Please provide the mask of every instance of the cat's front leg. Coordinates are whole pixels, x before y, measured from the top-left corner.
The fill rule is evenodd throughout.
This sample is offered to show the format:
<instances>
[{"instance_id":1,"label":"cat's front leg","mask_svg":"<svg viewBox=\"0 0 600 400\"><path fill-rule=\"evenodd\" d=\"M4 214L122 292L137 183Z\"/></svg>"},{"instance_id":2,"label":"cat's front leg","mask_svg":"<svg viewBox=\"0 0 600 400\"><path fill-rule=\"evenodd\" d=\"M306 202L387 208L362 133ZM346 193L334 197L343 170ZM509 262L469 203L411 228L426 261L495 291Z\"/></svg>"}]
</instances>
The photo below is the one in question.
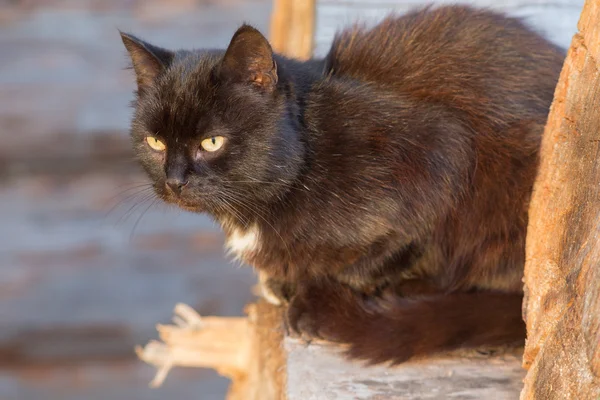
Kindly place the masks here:
<instances>
[{"instance_id":1,"label":"cat's front leg","mask_svg":"<svg viewBox=\"0 0 600 400\"><path fill-rule=\"evenodd\" d=\"M347 313L363 312L368 313L370 300L368 296L357 291L348 285L332 279L320 279L298 282L296 290L288 306L286 314L286 324L290 333L300 336L306 340L315 339L322 339L337 342L346 341L337 334L341 330L349 332L358 328L352 322L361 320L362 316L356 315L355 319ZM341 318L342 314L346 317Z\"/></svg>"},{"instance_id":2,"label":"cat's front leg","mask_svg":"<svg viewBox=\"0 0 600 400\"><path fill-rule=\"evenodd\" d=\"M289 331L309 340L313 338L344 342L349 340L344 334L351 334L365 328L360 326L361 321L376 319L397 299L404 299L435 295L440 293L439 289L426 279L408 279L395 282L386 282L378 286L374 284L370 285L355 286L335 279L318 279L298 282L287 309L286 321Z\"/></svg>"}]
</instances>

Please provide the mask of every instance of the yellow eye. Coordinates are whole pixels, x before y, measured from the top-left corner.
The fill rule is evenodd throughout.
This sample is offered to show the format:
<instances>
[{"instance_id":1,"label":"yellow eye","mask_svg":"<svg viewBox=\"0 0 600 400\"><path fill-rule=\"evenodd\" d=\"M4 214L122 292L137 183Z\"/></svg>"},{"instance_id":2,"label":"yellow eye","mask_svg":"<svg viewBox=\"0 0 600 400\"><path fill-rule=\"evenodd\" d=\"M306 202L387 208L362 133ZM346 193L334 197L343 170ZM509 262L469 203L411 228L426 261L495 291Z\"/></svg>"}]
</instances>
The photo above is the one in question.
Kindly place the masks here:
<instances>
[{"instance_id":1,"label":"yellow eye","mask_svg":"<svg viewBox=\"0 0 600 400\"><path fill-rule=\"evenodd\" d=\"M164 151L166 147L164 143L160 140L156 138L151 136L146 136L146 141L151 148L156 151Z\"/></svg>"},{"instance_id":2,"label":"yellow eye","mask_svg":"<svg viewBox=\"0 0 600 400\"><path fill-rule=\"evenodd\" d=\"M214 136L209 138L205 139L201 142L201 145L203 149L209 152L214 152L220 149L224 143L224 137L220 136Z\"/></svg>"}]
</instances>

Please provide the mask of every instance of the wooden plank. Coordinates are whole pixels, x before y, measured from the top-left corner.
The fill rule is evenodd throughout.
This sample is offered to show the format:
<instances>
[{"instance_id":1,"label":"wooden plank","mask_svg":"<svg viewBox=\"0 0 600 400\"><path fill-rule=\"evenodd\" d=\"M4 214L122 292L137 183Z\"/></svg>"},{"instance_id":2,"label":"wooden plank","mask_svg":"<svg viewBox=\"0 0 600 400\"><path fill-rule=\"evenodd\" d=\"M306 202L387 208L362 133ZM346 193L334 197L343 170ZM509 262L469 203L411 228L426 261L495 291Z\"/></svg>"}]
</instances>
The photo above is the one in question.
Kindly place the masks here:
<instances>
[{"instance_id":1,"label":"wooden plank","mask_svg":"<svg viewBox=\"0 0 600 400\"><path fill-rule=\"evenodd\" d=\"M271 26L270 39L273 49L277 52L293 58L304 60L310 58L312 54L314 41L315 12L316 0L275 0L274 5L271 22Z\"/></svg>"},{"instance_id":2,"label":"wooden plank","mask_svg":"<svg viewBox=\"0 0 600 400\"><path fill-rule=\"evenodd\" d=\"M531 203L527 243L527 262L525 267L527 339L524 363L529 369L521 399L600 399L600 148L600 0L587 0L579 22L579 32L574 37L556 91L541 149L541 164Z\"/></svg>"}]
</instances>

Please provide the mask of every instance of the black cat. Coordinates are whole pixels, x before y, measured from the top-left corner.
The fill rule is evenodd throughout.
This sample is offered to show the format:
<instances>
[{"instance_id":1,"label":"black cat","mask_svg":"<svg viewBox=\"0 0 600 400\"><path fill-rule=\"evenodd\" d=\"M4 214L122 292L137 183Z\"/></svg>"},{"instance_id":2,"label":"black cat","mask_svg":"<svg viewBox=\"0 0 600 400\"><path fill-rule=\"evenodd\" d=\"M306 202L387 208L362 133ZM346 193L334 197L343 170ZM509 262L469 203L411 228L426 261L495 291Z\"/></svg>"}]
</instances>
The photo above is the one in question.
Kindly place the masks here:
<instances>
[{"instance_id":1,"label":"black cat","mask_svg":"<svg viewBox=\"0 0 600 400\"><path fill-rule=\"evenodd\" d=\"M565 53L513 18L464 6L419 9L404 16L390 16L372 29L354 27L337 35L327 57L301 63L273 53L266 38L247 24L238 29L226 50L167 51L126 34L121 34L136 71L138 88L132 130L134 149L161 199L191 211L208 213L223 226L231 252L258 269L271 298L286 303L289 326L298 333L350 344L349 355L375 362L401 362L413 356L465 346L493 345L521 342L526 334L521 315L523 263L528 204L536 171L540 139Z\"/></svg>"}]
</instances>

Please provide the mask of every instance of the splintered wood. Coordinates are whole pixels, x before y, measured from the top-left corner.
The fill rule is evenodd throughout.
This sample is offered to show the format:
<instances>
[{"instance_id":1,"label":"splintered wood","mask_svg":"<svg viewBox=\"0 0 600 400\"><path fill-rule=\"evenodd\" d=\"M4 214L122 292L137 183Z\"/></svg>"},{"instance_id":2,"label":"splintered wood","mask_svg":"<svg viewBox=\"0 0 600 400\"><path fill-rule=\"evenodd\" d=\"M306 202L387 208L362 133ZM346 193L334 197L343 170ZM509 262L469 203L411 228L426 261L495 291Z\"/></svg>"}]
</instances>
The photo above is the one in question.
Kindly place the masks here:
<instances>
[{"instance_id":1,"label":"splintered wood","mask_svg":"<svg viewBox=\"0 0 600 400\"><path fill-rule=\"evenodd\" d=\"M524 356L524 365L529 369L521 399L567 399L596 400L600 398L600 71L600 0L587 0L578 25L579 31L574 37L558 84L542 143L540 168L531 203L527 243L527 261L525 269L526 301L526 315L528 338Z\"/></svg>"},{"instance_id":2,"label":"splintered wood","mask_svg":"<svg viewBox=\"0 0 600 400\"><path fill-rule=\"evenodd\" d=\"M152 341L143 348L136 348L136 352L142 360L157 367L158 371L155 378L151 383L151 387L158 387L163 383L172 366L213 368L223 375L233 377L244 373L246 369L250 350L251 340L249 322L248 318L228 318L210 317L202 318L192 309L188 305L178 304L174 311L174 325L158 325L157 329L162 342Z\"/></svg>"},{"instance_id":3,"label":"splintered wood","mask_svg":"<svg viewBox=\"0 0 600 400\"><path fill-rule=\"evenodd\" d=\"M178 304L174 311L174 325L157 325L161 341L152 341L142 348L135 349L139 358L157 368L156 375L150 387L157 387L163 384L171 367L194 367L214 369L220 374L233 380L227 396L227 400L277 400L285 398L283 390L286 375L285 362L282 346L283 334L279 323L281 316L277 308L260 303L247 306L248 317L201 317L193 309L183 304Z\"/></svg>"}]
</instances>

